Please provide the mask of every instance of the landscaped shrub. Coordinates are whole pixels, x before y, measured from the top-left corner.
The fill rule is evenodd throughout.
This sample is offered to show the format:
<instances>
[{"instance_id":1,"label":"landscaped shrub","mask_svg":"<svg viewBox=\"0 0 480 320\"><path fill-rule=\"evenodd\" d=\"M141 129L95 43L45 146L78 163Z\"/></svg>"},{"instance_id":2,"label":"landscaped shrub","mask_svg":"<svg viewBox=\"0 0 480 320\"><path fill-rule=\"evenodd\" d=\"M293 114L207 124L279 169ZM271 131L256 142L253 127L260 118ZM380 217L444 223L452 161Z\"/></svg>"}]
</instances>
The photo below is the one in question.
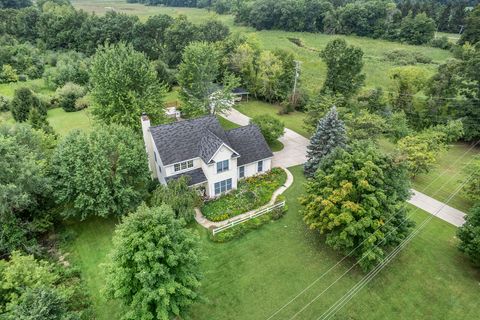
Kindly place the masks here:
<instances>
[{"instance_id":1,"label":"landscaped shrub","mask_svg":"<svg viewBox=\"0 0 480 320\"><path fill-rule=\"evenodd\" d=\"M212 221L222 221L227 219L260 207L268 203L273 195L274 191L284 184L286 180L286 174L284 170L279 168L275 168L264 174L247 178L238 182L237 189L214 200L206 202L201 209L203 215Z\"/></svg>"},{"instance_id":2,"label":"landscaped shrub","mask_svg":"<svg viewBox=\"0 0 480 320\"><path fill-rule=\"evenodd\" d=\"M57 89L56 94L59 100L59 106L63 108L66 112L70 112L77 111L76 106L76 100L82 97L86 94L84 87L74 83L69 82L59 89Z\"/></svg>"},{"instance_id":3,"label":"landscaped shrub","mask_svg":"<svg viewBox=\"0 0 480 320\"><path fill-rule=\"evenodd\" d=\"M256 218L247 221L243 223L221 232L214 235L210 232L210 239L215 242L223 243L238 238L252 230L256 229L260 227L269 222L275 221L279 219L284 216L288 209L286 205L283 207L277 208Z\"/></svg>"},{"instance_id":4,"label":"landscaped shrub","mask_svg":"<svg viewBox=\"0 0 480 320\"><path fill-rule=\"evenodd\" d=\"M5 112L10 110L10 101L5 97L0 95L0 112Z\"/></svg>"}]
</instances>

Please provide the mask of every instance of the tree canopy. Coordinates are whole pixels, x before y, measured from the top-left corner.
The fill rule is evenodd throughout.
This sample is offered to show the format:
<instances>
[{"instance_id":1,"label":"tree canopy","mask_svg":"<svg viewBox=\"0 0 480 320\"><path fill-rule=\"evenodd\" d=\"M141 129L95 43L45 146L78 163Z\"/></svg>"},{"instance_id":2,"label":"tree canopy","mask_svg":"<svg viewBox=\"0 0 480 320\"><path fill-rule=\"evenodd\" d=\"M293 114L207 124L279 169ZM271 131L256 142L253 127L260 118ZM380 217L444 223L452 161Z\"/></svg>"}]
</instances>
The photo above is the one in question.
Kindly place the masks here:
<instances>
[{"instance_id":1,"label":"tree canopy","mask_svg":"<svg viewBox=\"0 0 480 320\"><path fill-rule=\"evenodd\" d=\"M112 298L120 299L128 308L123 319L160 319L167 320L176 317L182 317L189 306L198 299L199 275L199 259L197 243L197 236L190 230L186 228L183 219L176 219L173 210L167 205L149 208L145 205L141 205L137 210L125 217L120 225L116 228L113 240L113 248L110 256L111 262L107 267L107 294Z\"/></svg>"}]
</instances>

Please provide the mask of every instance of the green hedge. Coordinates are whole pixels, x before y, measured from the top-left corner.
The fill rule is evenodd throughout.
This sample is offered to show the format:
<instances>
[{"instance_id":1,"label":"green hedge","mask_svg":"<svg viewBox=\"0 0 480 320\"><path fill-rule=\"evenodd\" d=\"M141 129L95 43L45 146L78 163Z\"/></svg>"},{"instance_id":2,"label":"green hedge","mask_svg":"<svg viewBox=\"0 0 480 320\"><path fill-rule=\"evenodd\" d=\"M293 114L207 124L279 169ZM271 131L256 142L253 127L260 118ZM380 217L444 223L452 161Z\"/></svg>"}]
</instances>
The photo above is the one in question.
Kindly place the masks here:
<instances>
[{"instance_id":1,"label":"green hedge","mask_svg":"<svg viewBox=\"0 0 480 320\"><path fill-rule=\"evenodd\" d=\"M269 202L275 190L284 184L287 176L284 170L279 168L273 168L272 170L264 174L240 180L238 183L237 189L214 200L205 202L201 209L203 215L211 221L222 221L257 208L261 207Z\"/></svg>"}]
</instances>

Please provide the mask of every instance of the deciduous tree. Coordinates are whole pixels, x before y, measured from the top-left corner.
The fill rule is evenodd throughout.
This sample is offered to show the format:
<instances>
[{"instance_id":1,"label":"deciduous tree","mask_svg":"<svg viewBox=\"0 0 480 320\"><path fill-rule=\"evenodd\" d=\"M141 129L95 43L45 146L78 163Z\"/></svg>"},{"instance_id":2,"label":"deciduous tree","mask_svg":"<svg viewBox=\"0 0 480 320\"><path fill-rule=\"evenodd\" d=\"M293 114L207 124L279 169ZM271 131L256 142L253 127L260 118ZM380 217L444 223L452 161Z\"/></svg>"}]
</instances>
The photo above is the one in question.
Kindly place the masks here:
<instances>
[{"instance_id":1,"label":"deciduous tree","mask_svg":"<svg viewBox=\"0 0 480 320\"><path fill-rule=\"evenodd\" d=\"M410 197L409 186L409 181L406 168L402 163L383 153L367 142L355 142L348 148L338 148L322 160L313 179L309 180L306 185L306 195L302 199L304 220L309 227L325 235L326 244L339 251L346 253L352 251L355 247L354 255L363 269L369 269L382 260L386 249L397 244L406 237L413 222L406 217L406 206L405 201Z\"/></svg>"},{"instance_id":2,"label":"deciduous tree","mask_svg":"<svg viewBox=\"0 0 480 320\"><path fill-rule=\"evenodd\" d=\"M113 240L113 248L111 254L111 262L107 268L107 293L111 298L120 299L128 308L123 319L159 319L166 320L183 316L187 308L198 299L199 275L199 257L197 249L197 238L190 230L186 228L183 220L176 219L173 210L167 205L149 208L143 204L134 212L125 217L122 223L117 227Z\"/></svg>"},{"instance_id":3,"label":"deciduous tree","mask_svg":"<svg viewBox=\"0 0 480 320\"><path fill-rule=\"evenodd\" d=\"M265 139L268 143L273 143L284 134L285 127L284 123L270 115L266 114L264 115L257 116L251 119L250 123L257 125L260 129Z\"/></svg>"},{"instance_id":4,"label":"deciduous tree","mask_svg":"<svg viewBox=\"0 0 480 320\"><path fill-rule=\"evenodd\" d=\"M465 218L465 223L457 230L457 235L460 240L459 249L468 256L475 266L480 266L480 203L477 203L468 213Z\"/></svg>"}]
</instances>

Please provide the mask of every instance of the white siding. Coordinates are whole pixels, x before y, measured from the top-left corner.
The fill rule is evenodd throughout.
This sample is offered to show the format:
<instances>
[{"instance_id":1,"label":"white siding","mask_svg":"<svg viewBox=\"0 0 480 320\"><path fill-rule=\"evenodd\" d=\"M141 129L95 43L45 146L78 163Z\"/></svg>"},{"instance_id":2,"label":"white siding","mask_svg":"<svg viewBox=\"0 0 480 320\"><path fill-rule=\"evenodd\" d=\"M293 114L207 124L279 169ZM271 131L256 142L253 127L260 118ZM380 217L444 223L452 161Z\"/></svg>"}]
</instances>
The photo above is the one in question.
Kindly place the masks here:
<instances>
[{"instance_id":1,"label":"white siding","mask_svg":"<svg viewBox=\"0 0 480 320\"><path fill-rule=\"evenodd\" d=\"M174 170L174 164L169 165L165 166L165 175L166 177L182 173L190 171L201 167L203 161L199 158L189 159L192 160L193 160L193 167L185 170L177 171Z\"/></svg>"},{"instance_id":2,"label":"white siding","mask_svg":"<svg viewBox=\"0 0 480 320\"><path fill-rule=\"evenodd\" d=\"M208 181L207 195L211 197L215 196L215 192L214 187L215 183L232 178L232 189L237 189L237 159L232 159L233 152L229 148L222 146L217 152L213 158L214 163L207 165L202 160L202 167ZM229 170L219 173L217 171L216 163L224 160L229 160Z\"/></svg>"},{"instance_id":3,"label":"white siding","mask_svg":"<svg viewBox=\"0 0 480 320\"><path fill-rule=\"evenodd\" d=\"M252 163L251 163L244 165L245 169L245 174L244 178L250 177L256 175L260 173L257 170L258 166L258 162L254 162ZM268 158L263 160L263 169L262 173L267 171L271 170L271 158ZM237 176L238 174L238 169L237 171Z\"/></svg>"}]
</instances>

